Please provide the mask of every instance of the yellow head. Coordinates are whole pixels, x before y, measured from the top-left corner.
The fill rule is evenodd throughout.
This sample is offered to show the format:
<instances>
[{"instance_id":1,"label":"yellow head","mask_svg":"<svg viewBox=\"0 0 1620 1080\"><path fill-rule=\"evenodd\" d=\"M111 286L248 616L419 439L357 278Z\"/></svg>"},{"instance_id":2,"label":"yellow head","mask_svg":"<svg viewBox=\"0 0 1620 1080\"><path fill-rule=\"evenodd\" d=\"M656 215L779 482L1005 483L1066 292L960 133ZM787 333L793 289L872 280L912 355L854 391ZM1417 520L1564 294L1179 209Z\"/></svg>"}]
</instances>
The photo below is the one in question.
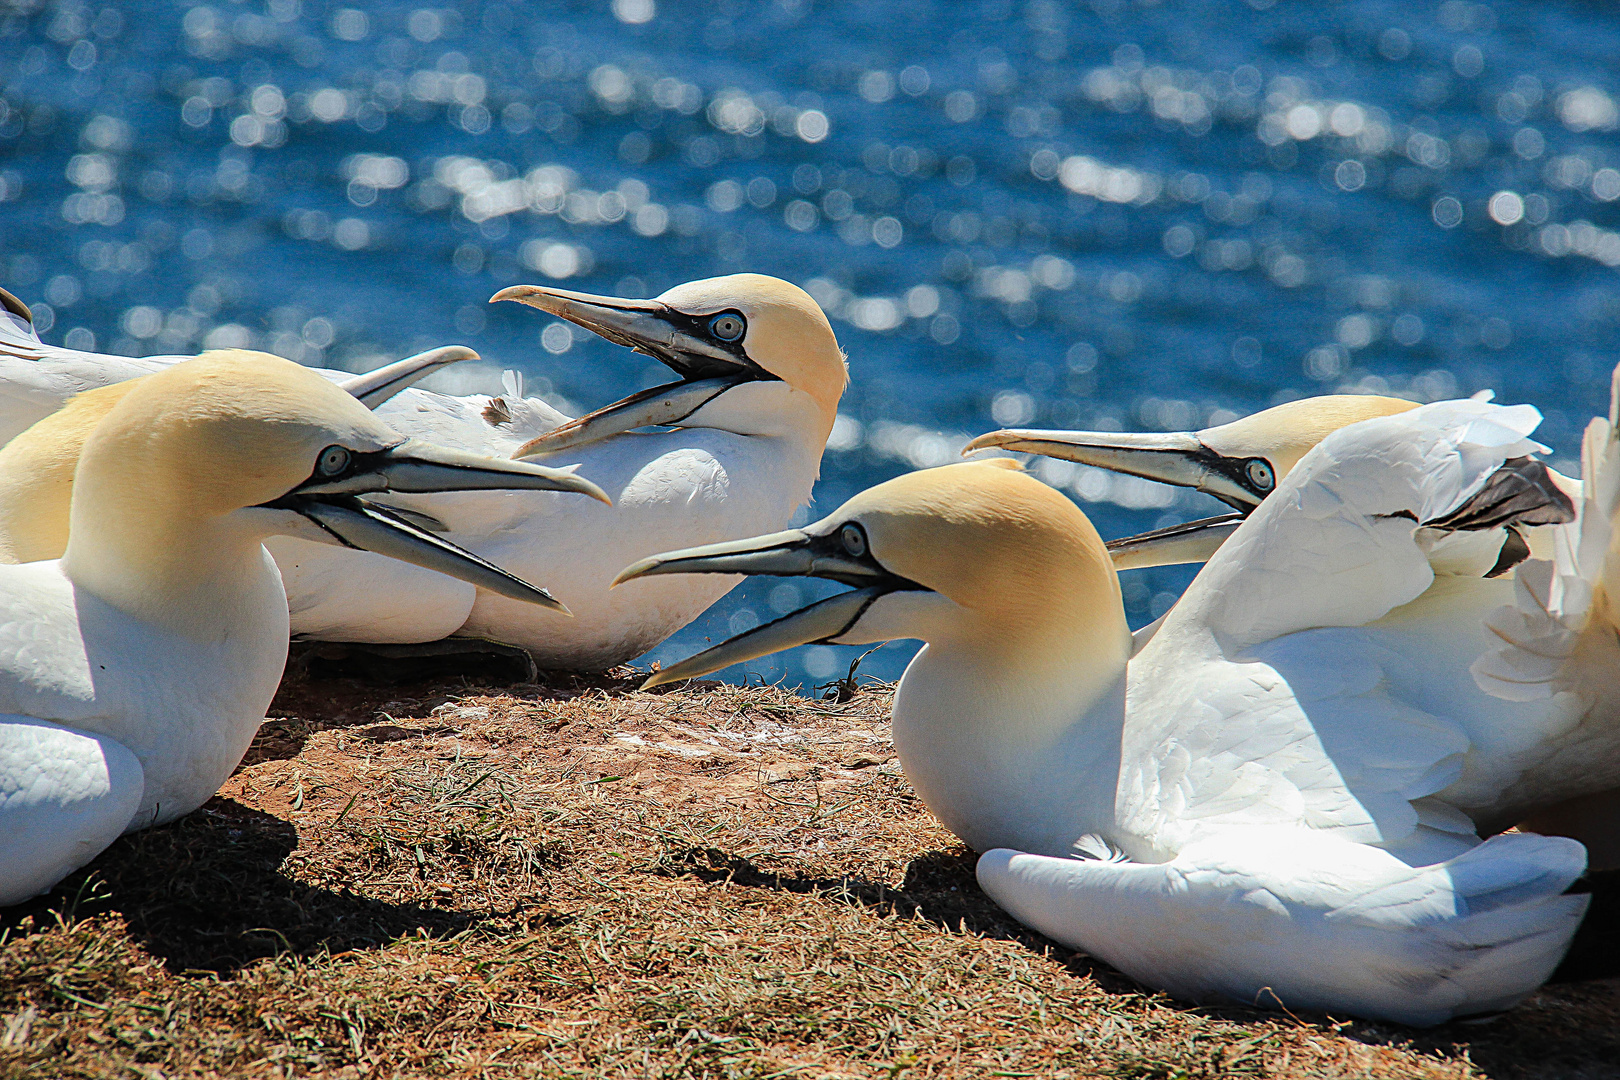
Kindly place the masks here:
<instances>
[{"instance_id":1,"label":"yellow head","mask_svg":"<svg viewBox=\"0 0 1620 1080\"><path fill-rule=\"evenodd\" d=\"M685 283L651 300L605 297L531 285L511 286L492 299L517 301L565 318L614 342L653 356L682 377L678 382L654 387L593 411L521 446L514 457L548 455L647 426L702 427L730 431L746 436L782 436L826 442L847 380L847 365L826 316L807 293L786 281L757 274L739 274Z\"/></svg>"},{"instance_id":2,"label":"yellow head","mask_svg":"<svg viewBox=\"0 0 1620 1080\"><path fill-rule=\"evenodd\" d=\"M764 275L744 273L684 283L669 290L656 299L673 310L689 316L711 317L730 311L740 314L745 327L739 343L747 360L796 389L809 394L831 421L848 381L847 362L824 312L810 295L788 281Z\"/></svg>"},{"instance_id":3,"label":"yellow head","mask_svg":"<svg viewBox=\"0 0 1620 1080\"><path fill-rule=\"evenodd\" d=\"M1205 429L1196 434L1197 439L1214 452L1228 458L1263 458L1270 463L1276 480L1280 481L1306 453L1334 431L1360 421L1404 412L1417 407L1419 403L1403 399L1368 395L1322 395L1284 403L1221 426Z\"/></svg>"},{"instance_id":4,"label":"yellow head","mask_svg":"<svg viewBox=\"0 0 1620 1080\"><path fill-rule=\"evenodd\" d=\"M1113 684L1123 672L1131 641L1110 556L1089 520L1072 502L1004 459L951 465L907 474L863 492L820 521L806 528L654 556L625 569L618 580L668 573L759 573L830 578L855 588L739 636L659 673L653 682L675 682L809 641L851 644L918 637L970 664L985 663L1002 670L1081 672L1092 691Z\"/></svg>"}]
</instances>

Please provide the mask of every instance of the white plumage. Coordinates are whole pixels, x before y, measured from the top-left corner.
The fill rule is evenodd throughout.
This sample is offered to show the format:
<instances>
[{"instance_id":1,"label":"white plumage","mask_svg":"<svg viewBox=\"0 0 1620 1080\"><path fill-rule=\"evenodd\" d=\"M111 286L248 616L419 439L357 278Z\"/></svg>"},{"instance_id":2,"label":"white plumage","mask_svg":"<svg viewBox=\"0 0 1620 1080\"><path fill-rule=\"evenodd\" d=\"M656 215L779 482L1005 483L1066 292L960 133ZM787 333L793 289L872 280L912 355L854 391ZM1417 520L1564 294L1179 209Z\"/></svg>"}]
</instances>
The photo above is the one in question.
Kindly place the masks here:
<instances>
[{"instance_id":1,"label":"white plumage","mask_svg":"<svg viewBox=\"0 0 1620 1080\"><path fill-rule=\"evenodd\" d=\"M935 815L980 852L980 880L991 895L1034 929L1107 960L1145 983L1189 997L1353 1012L1421 1025L1506 1006L1533 990L1557 965L1585 909L1586 898L1561 894L1586 866L1581 845L1558 837L1503 836L1481 843L1475 824L1574 793L1620 765L1615 747L1584 776L1546 768L1547 752L1570 722L1556 706L1501 702L1475 688L1467 668L1486 646L1482 615L1513 592L1512 582L1435 574L1429 557L1445 531L1428 526L1473 505L1507 460L1534 453L1535 409L1450 401L1342 428L1311 450L1226 542L1134 659L1108 554L1077 508L1026 476L982 463L916 473L870 490L806 530L646 559L624 576L688 572L825 573L873 593L852 619L821 604L660 672L668 682L808 639L852 644L915 636L926 642L901 681L894 704L894 742L908 776Z\"/></svg>"},{"instance_id":2,"label":"white plumage","mask_svg":"<svg viewBox=\"0 0 1620 1080\"><path fill-rule=\"evenodd\" d=\"M844 359L825 316L809 296L787 282L757 275L737 275L681 285L653 301L631 301L524 286L500 294L545 309L655 355L684 377L658 402L640 394L573 420L539 399L523 397L520 379L509 373L504 395L453 397L409 388L378 407L378 416L404 435L480 454L546 456L548 463L572 465L611 493L615 506L595 508L535 491L389 497L389 505L415 510L444 524L452 541L545 584L573 611L573 620L537 617L521 603L382 556L277 536L267 544L284 574L293 632L300 637L357 642L424 642L458 634L525 647L543 668L600 669L634 658L692 620L741 579L655 582L608 594L613 574L629 561L671 546L714 541L783 526L809 498L846 379ZM28 343L0 344L0 387L34 410L90 383L104 369L114 380L165 366L178 357L125 362L42 345L27 331ZM714 336L709 327L723 316L737 318L736 338ZM628 429L670 423L679 426L645 435ZM13 425L34 415L19 405L11 411ZM17 334L27 328L11 315Z\"/></svg>"}]
</instances>

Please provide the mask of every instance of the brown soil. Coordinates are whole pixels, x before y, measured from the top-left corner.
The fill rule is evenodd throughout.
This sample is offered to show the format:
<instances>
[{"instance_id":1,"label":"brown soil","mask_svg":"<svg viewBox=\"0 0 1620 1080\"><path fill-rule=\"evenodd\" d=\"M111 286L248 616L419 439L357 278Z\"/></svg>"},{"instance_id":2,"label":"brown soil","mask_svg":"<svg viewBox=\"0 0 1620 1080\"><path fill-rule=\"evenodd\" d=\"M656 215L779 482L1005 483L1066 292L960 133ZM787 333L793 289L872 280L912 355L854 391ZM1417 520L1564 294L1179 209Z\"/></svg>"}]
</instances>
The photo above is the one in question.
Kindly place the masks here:
<instances>
[{"instance_id":1,"label":"brown soil","mask_svg":"<svg viewBox=\"0 0 1620 1080\"><path fill-rule=\"evenodd\" d=\"M805 700L774 688L702 685L670 693L638 693L627 676L515 687L507 694L440 683L377 689L335 680L289 684L243 766L208 806L176 824L127 837L44 899L0 914L0 1077L676 1077L948 1077L952 1076L1581 1078L1620 1075L1620 995L1611 983L1550 988L1501 1018L1421 1032L1380 1024L1181 1005L1018 927L976 889L972 854L928 815L899 772L887 734L888 688L868 688L844 703Z\"/></svg>"}]
</instances>

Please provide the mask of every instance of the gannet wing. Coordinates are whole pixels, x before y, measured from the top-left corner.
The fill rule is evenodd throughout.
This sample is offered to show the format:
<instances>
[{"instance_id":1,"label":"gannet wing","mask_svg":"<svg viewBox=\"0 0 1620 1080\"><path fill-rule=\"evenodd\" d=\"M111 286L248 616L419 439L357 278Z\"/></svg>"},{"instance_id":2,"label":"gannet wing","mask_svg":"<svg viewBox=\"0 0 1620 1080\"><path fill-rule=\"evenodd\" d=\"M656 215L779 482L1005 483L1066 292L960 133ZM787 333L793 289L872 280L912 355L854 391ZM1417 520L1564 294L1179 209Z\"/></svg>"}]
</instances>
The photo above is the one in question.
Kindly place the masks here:
<instances>
[{"instance_id":1,"label":"gannet wing","mask_svg":"<svg viewBox=\"0 0 1620 1080\"><path fill-rule=\"evenodd\" d=\"M86 864L127 829L144 793L143 769L134 754L110 737L82 732L27 716L0 715L0 906L14 904L45 891L72 872Z\"/></svg>"},{"instance_id":2,"label":"gannet wing","mask_svg":"<svg viewBox=\"0 0 1620 1080\"><path fill-rule=\"evenodd\" d=\"M1344 1012L1420 1026L1509 1007L1544 983L1563 956L1587 906L1588 896L1562 894L1585 869L1585 850L1573 840L1524 834L1499 835L1445 862L1414 867L1378 849L1298 829L1233 829L1185 849L1165 863L1050 857L997 849L980 858L976 876L987 893L1020 922L1071 948L1099 957L1143 983L1193 1001L1223 1000L1264 1007Z\"/></svg>"},{"instance_id":3,"label":"gannet wing","mask_svg":"<svg viewBox=\"0 0 1620 1080\"><path fill-rule=\"evenodd\" d=\"M1474 839L1474 825L1464 814L1428 813L1417 803L1447 788L1459 777L1470 741L1461 724L1411 706L1392 694L1386 674L1387 650L1361 631L1322 630L1290 635L1232 658L1178 666L1179 697L1138 695L1123 746L1119 808L1121 829L1171 852L1212 832L1236 826L1289 825L1330 831L1344 840L1449 854Z\"/></svg>"},{"instance_id":4,"label":"gannet wing","mask_svg":"<svg viewBox=\"0 0 1620 1080\"><path fill-rule=\"evenodd\" d=\"M1414 537L1420 525L1447 522L1487 487L1506 462L1546 451L1528 437L1541 420L1538 410L1526 405L1508 407L1468 400L1442 402L1341 428L1313 448L1208 563L1179 603L1171 621L1193 619L1205 626L1229 649L1248 646L1311 627L1363 625L1418 597L1434 579L1425 544ZM1514 524L1515 517L1498 520L1468 517L1453 527L1467 529Z\"/></svg>"},{"instance_id":5,"label":"gannet wing","mask_svg":"<svg viewBox=\"0 0 1620 1080\"><path fill-rule=\"evenodd\" d=\"M1460 778L1474 740L1470 702L1413 690L1411 671L1461 674L1479 647L1479 597L1500 594L1507 583L1459 578L1436 590L1424 534L1482 526L1491 530L1543 512L1546 495L1528 495L1517 460L1537 451L1528 436L1540 419L1534 409L1467 401L1441 403L1343 428L1315 447L1209 562L1149 644L1132 662L1130 716L1122 758L1121 827L1170 848L1235 824L1286 824L1331 830L1344 839L1444 854L1472 833L1472 822L1450 806L1428 799ZM1398 634L1381 621L1395 611L1427 618L1428 635Z\"/></svg>"}]
</instances>

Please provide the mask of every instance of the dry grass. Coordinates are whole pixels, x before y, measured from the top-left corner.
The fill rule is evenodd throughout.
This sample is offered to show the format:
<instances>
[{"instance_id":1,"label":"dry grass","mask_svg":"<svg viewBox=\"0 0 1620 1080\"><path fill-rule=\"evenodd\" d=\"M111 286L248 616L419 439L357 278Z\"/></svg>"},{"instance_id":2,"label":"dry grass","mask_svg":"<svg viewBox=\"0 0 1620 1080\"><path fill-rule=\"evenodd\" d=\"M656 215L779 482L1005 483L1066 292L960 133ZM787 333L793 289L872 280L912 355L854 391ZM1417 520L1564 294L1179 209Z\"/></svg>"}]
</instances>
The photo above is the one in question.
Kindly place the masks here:
<instances>
[{"instance_id":1,"label":"dry grass","mask_svg":"<svg viewBox=\"0 0 1620 1080\"><path fill-rule=\"evenodd\" d=\"M1617 1075L1620 997L1608 984L1550 989L1503 1018L1420 1033L1384 1025L1179 1005L1017 927L975 888L971 854L928 816L898 772L886 734L887 691L870 689L844 704L807 701L771 688L704 687L668 694L635 694L624 679L493 692L425 686L380 691L335 681L288 685L243 768L204 809L175 825L126 838L44 900L7 913L0 955L0 1077L785 1076L1434 1077L1563 1078Z\"/></svg>"}]
</instances>

